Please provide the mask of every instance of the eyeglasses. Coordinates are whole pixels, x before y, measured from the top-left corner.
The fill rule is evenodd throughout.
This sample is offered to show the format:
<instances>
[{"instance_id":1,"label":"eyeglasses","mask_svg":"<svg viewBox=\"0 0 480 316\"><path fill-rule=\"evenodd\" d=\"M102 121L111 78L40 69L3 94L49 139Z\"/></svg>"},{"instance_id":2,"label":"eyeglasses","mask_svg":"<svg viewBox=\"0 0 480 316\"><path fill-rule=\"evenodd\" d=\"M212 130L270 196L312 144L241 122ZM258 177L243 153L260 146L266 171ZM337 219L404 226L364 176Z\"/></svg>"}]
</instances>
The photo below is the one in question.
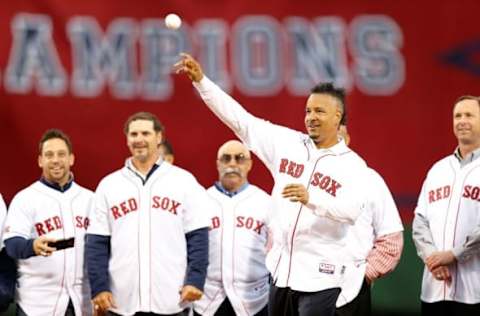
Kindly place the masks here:
<instances>
[{"instance_id":1,"label":"eyeglasses","mask_svg":"<svg viewBox=\"0 0 480 316\"><path fill-rule=\"evenodd\" d=\"M234 155L228 154L224 154L217 159L222 163L227 164L233 159L235 159L236 163L241 164L242 164L249 160L250 158L247 157L242 153Z\"/></svg>"}]
</instances>

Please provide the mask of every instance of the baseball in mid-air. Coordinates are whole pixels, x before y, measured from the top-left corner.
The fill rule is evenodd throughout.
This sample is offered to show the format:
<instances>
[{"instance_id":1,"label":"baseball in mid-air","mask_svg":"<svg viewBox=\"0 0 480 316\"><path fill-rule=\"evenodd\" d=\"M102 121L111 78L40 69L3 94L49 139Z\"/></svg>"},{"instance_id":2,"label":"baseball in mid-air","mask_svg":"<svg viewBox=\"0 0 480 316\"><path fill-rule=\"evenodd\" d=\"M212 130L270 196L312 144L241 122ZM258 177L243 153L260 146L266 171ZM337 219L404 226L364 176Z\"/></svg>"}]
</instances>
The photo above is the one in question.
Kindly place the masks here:
<instances>
[{"instance_id":1,"label":"baseball in mid-air","mask_svg":"<svg viewBox=\"0 0 480 316\"><path fill-rule=\"evenodd\" d=\"M180 18L177 14L171 13L165 17L165 24L168 29L176 30L177 29L180 27L182 22Z\"/></svg>"}]
</instances>

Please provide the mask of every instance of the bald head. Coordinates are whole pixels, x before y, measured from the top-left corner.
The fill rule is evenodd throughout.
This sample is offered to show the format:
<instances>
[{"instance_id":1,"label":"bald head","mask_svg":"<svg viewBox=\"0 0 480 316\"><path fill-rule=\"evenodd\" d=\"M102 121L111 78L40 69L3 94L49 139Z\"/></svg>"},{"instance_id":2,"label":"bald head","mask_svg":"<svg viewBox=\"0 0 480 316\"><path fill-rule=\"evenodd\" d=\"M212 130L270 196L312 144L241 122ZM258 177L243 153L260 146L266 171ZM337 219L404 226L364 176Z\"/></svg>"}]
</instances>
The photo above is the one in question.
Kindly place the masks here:
<instances>
[{"instance_id":1,"label":"bald head","mask_svg":"<svg viewBox=\"0 0 480 316\"><path fill-rule=\"evenodd\" d=\"M242 153L246 156L244 157L250 158L250 153L246 146L244 144L237 140L230 140L226 142L218 149L217 156L217 158L219 158L225 153L231 153L233 152L238 153Z\"/></svg>"},{"instance_id":2,"label":"bald head","mask_svg":"<svg viewBox=\"0 0 480 316\"><path fill-rule=\"evenodd\" d=\"M217 169L219 173L219 181L225 189L231 192L236 192L243 185L247 182L247 177L252 165L251 156L249 151L246 146L237 140L229 140L220 147L217 154Z\"/></svg>"}]
</instances>

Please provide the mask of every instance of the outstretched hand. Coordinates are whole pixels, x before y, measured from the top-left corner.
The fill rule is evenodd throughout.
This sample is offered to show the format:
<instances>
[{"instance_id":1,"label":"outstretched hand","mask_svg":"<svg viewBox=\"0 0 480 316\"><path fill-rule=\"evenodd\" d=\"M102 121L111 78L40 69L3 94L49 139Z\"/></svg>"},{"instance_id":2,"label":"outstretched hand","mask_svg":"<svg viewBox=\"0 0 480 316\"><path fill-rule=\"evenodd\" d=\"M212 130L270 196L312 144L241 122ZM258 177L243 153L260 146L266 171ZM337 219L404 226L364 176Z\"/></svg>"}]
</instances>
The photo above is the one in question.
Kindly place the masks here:
<instances>
[{"instance_id":1,"label":"outstretched hand","mask_svg":"<svg viewBox=\"0 0 480 316\"><path fill-rule=\"evenodd\" d=\"M198 82L204 77L203 71L199 63L190 55L186 53L180 53L180 59L174 66L174 70L176 74L185 73L193 82Z\"/></svg>"}]
</instances>

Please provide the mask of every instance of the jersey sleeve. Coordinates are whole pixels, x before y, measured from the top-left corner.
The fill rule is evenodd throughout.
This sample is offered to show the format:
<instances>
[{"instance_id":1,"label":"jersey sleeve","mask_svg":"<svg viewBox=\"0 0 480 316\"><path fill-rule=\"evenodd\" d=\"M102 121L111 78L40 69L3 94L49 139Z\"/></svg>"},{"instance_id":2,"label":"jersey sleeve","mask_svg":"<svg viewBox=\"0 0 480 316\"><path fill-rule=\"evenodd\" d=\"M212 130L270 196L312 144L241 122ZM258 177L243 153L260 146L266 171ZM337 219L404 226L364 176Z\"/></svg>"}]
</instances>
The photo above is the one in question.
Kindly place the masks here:
<instances>
[{"instance_id":1,"label":"jersey sleeve","mask_svg":"<svg viewBox=\"0 0 480 316\"><path fill-rule=\"evenodd\" d=\"M199 83L194 82L193 84L206 104L220 120L228 126L265 164L271 172L275 163L276 149L280 143L286 142L288 138L293 138L297 136L299 132L280 126L271 123L265 120L256 117L249 113L235 100L205 76Z\"/></svg>"},{"instance_id":2,"label":"jersey sleeve","mask_svg":"<svg viewBox=\"0 0 480 316\"><path fill-rule=\"evenodd\" d=\"M453 254L459 262L465 262L474 256L480 254L480 225L478 225L468 234L464 243L452 249Z\"/></svg>"},{"instance_id":3,"label":"jersey sleeve","mask_svg":"<svg viewBox=\"0 0 480 316\"><path fill-rule=\"evenodd\" d=\"M412 225L412 237L417 250L417 253L422 260L424 260L433 252L437 250L437 248L434 243L432 235L430 230L426 212L427 206L427 198L425 193L427 180L425 180L420 194L414 214L414 219Z\"/></svg>"},{"instance_id":4,"label":"jersey sleeve","mask_svg":"<svg viewBox=\"0 0 480 316\"><path fill-rule=\"evenodd\" d=\"M6 218L4 232L3 237L3 241L13 237L21 237L26 239L30 239L38 237L33 235L34 229L34 220L33 215L29 208L28 209L27 200L30 203L35 203L24 194L26 193L20 193L15 196L10 205L8 213Z\"/></svg>"},{"instance_id":5,"label":"jersey sleeve","mask_svg":"<svg viewBox=\"0 0 480 316\"><path fill-rule=\"evenodd\" d=\"M312 190L308 191L310 192L309 201L306 206L308 208L316 215L322 217L326 217L332 220L353 225L357 219L364 210L366 206L366 199L365 186L357 179L363 179L365 167L360 170L356 170L355 175L352 175L352 179L348 186L346 186L334 196L327 194L321 194Z\"/></svg>"},{"instance_id":6,"label":"jersey sleeve","mask_svg":"<svg viewBox=\"0 0 480 316\"><path fill-rule=\"evenodd\" d=\"M93 201L90 208L88 216L90 220L90 224L87 231L89 235L90 234L109 236L111 235L111 226L109 220L109 210L107 201L106 196L104 192L104 184L105 183L101 182L98 187L94 194Z\"/></svg>"},{"instance_id":7,"label":"jersey sleeve","mask_svg":"<svg viewBox=\"0 0 480 316\"><path fill-rule=\"evenodd\" d=\"M373 211L373 225L375 236L377 237L403 231L403 227L399 213L390 191L383 178L378 173L371 169L371 179L374 190L370 196L368 205Z\"/></svg>"},{"instance_id":8,"label":"jersey sleeve","mask_svg":"<svg viewBox=\"0 0 480 316\"><path fill-rule=\"evenodd\" d=\"M211 201L207 194L206 190L199 184L193 176L191 176L189 188L186 194L187 194L184 207L183 225L185 234L195 230L201 228L209 227L209 219L208 215L211 207Z\"/></svg>"}]
</instances>

